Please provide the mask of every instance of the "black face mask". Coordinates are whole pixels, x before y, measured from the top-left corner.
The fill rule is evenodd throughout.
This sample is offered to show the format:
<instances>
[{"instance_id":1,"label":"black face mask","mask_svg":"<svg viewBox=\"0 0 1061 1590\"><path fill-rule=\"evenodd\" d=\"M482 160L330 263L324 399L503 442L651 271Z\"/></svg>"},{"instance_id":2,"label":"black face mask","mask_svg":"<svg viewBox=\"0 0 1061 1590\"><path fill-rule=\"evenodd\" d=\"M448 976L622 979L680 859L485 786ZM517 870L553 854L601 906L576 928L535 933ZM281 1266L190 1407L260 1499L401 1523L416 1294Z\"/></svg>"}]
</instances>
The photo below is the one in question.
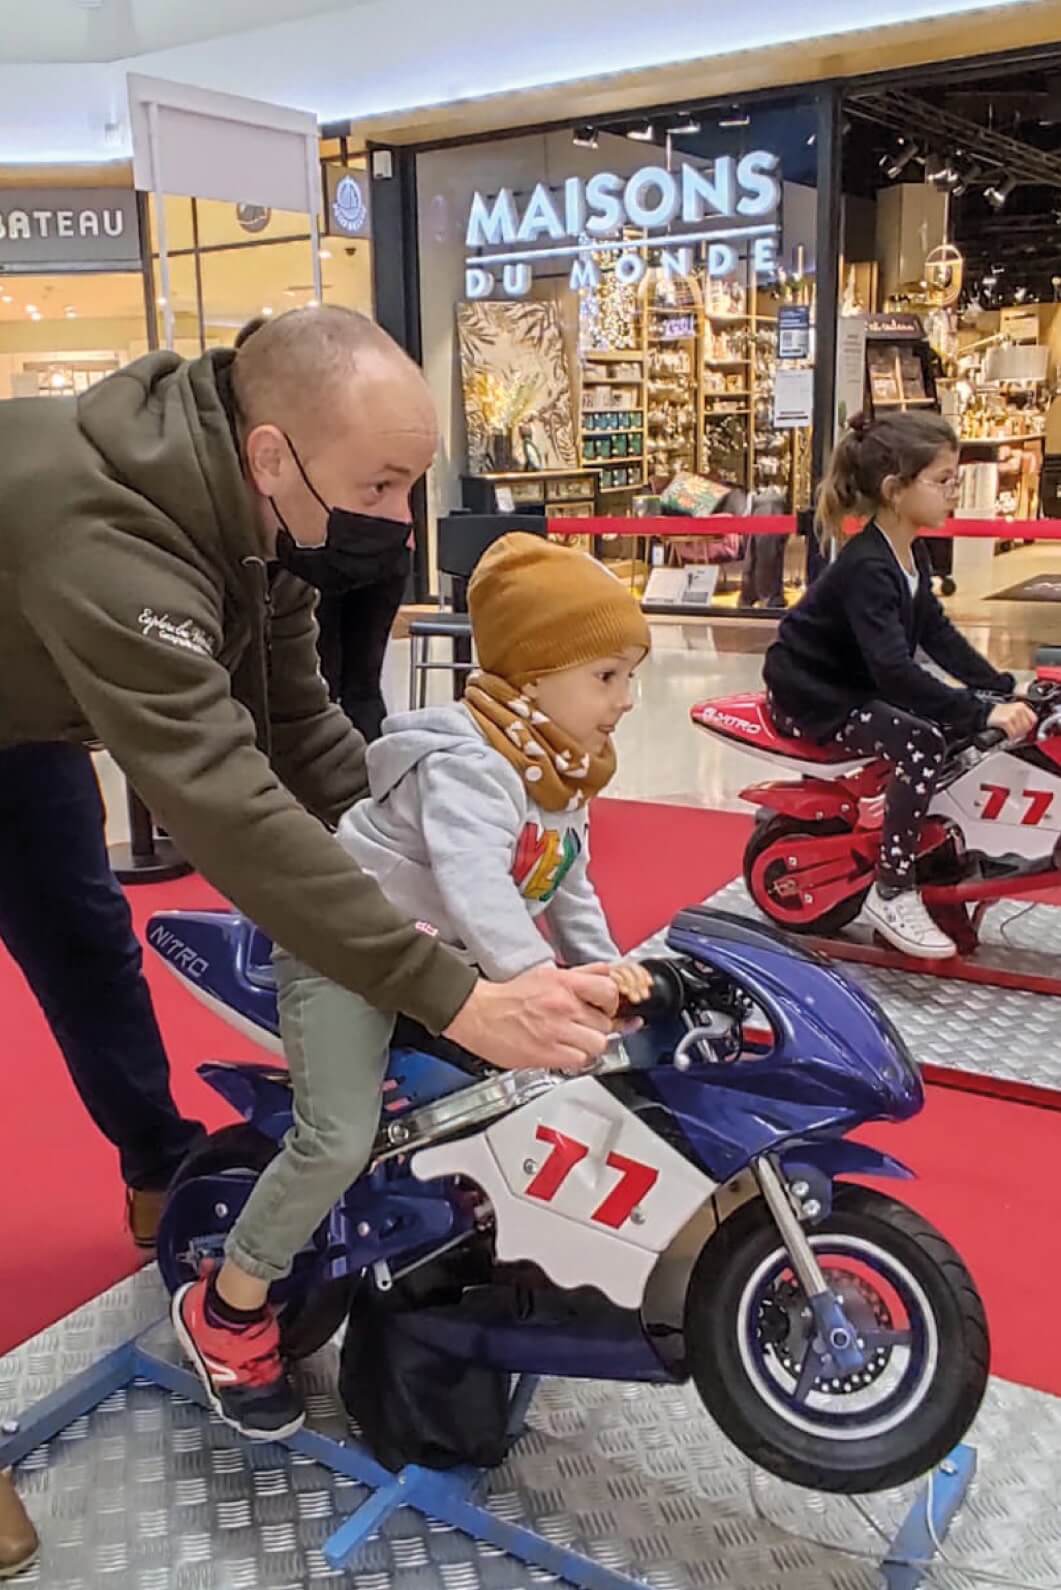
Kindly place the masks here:
<instances>
[{"instance_id":1,"label":"black face mask","mask_svg":"<svg viewBox=\"0 0 1061 1590\"><path fill-rule=\"evenodd\" d=\"M273 498L269 500L281 527L277 534L276 557L281 566L323 592L334 594L384 582L408 571L410 523L363 514L341 508L329 507L312 484L294 446L284 434L305 485L327 514L326 540L321 546L303 547L294 539Z\"/></svg>"}]
</instances>

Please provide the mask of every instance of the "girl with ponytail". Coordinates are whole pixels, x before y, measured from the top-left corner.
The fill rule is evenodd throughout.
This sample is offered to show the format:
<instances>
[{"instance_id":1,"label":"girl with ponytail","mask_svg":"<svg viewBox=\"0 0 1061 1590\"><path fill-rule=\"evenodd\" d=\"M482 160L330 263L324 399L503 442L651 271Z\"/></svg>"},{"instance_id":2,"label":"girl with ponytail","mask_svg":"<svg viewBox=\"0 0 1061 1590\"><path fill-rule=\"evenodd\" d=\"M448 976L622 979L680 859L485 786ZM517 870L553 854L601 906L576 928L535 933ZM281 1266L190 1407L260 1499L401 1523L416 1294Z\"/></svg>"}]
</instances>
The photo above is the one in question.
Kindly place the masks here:
<instances>
[{"instance_id":1,"label":"girl with ponytail","mask_svg":"<svg viewBox=\"0 0 1061 1590\"><path fill-rule=\"evenodd\" d=\"M916 888L916 863L920 830L945 759L948 741L973 735L989 724L1016 741L1033 730L1037 719L1025 702L985 700L985 695L1012 697L1016 685L1011 675L997 672L953 627L933 592L927 551L917 537L942 526L950 513L958 485L958 441L951 427L936 413L907 412L871 420L857 415L836 447L818 499L818 526L823 538L842 549L784 620L765 660L764 674L775 724L781 733L823 744L834 741L858 758L885 757L894 768L886 793L878 875L863 914L882 937L907 954L940 961L955 955L955 946L930 917ZM914 661L919 648L962 686L946 683ZM846 521L863 520L861 531L842 544Z\"/></svg>"}]
</instances>

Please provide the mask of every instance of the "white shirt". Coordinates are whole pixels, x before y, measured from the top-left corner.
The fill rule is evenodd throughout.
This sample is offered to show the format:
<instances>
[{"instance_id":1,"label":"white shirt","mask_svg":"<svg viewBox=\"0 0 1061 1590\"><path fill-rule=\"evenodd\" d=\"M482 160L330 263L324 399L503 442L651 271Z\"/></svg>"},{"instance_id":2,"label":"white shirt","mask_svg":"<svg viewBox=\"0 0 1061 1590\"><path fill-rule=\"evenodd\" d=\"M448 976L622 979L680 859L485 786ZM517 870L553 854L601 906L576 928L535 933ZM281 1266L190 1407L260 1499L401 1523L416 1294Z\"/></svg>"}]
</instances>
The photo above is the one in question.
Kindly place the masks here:
<instances>
[{"instance_id":1,"label":"white shirt","mask_svg":"<svg viewBox=\"0 0 1061 1590\"><path fill-rule=\"evenodd\" d=\"M918 591L921 576L916 564L911 568L906 567L902 562L892 542L885 532L877 525L878 529L890 548L910 589L911 597L915 599Z\"/></svg>"}]
</instances>

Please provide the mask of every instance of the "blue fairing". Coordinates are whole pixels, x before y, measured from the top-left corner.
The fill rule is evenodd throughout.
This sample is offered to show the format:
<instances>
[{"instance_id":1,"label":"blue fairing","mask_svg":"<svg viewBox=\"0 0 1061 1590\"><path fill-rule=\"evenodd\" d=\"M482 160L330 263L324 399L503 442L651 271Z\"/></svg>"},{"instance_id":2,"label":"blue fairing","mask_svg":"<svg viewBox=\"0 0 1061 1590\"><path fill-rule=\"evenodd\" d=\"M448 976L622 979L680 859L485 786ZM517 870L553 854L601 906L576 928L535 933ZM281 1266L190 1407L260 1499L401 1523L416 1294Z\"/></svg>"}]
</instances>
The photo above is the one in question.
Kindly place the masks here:
<instances>
[{"instance_id":1,"label":"blue fairing","mask_svg":"<svg viewBox=\"0 0 1061 1590\"><path fill-rule=\"evenodd\" d=\"M805 1136L838 1135L870 1119L907 1119L923 1107L923 1088L919 1074L896 1031L878 1007L820 957L807 952L772 930L741 918L697 908L679 914L668 937L669 948L734 980L764 1013L774 1034L773 1046L762 1058L747 1058L732 1066L699 1065L686 1072L662 1065L638 1082L639 1091L652 1090L679 1126L687 1144L716 1182L732 1177L758 1155Z\"/></svg>"},{"instance_id":2,"label":"blue fairing","mask_svg":"<svg viewBox=\"0 0 1061 1590\"><path fill-rule=\"evenodd\" d=\"M278 1032L277 1000L271 961L272 941L238 912L216 911L165 911L150 918L147 929L147 942L175 973L193 986L201 995L274 1037Z\"/></svg>"}]
</instances>

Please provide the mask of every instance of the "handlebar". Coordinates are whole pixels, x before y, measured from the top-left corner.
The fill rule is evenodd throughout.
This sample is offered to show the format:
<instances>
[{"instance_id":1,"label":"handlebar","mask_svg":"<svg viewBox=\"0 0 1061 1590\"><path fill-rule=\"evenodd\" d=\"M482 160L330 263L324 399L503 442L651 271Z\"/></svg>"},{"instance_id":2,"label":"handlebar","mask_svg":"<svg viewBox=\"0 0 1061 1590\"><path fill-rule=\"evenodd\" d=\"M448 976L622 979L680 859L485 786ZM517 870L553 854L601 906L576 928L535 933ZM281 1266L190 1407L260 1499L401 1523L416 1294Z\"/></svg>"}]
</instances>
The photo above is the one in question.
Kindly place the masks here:
<instances>
[{"instance_id":1,"label":"handlebar","mask_svg":"<svg viewBox=\"0 0 1061 1590\"><path fill-rule=\"evenodd\" d=\"M675 961L666 959L649 959L642 962L644 969L648 971L652 980L652 991L648 999L637 1004L621 999L616 1016L621 1020L652 1020L680 1015L686 1003L686 991L684 981Z\"/></svg>"},{"instance_id":2,"label":"handlebar","mask_svg":"<svg viewBox=\"0 0 1061 1590\"><path fill-rule=\"evenodd\" d=\"M999 728L987 728L974 737L972 743L975 749L986 752L1008 742L1008 737L1005 731Z\"/></svg>"}]
</instances>

